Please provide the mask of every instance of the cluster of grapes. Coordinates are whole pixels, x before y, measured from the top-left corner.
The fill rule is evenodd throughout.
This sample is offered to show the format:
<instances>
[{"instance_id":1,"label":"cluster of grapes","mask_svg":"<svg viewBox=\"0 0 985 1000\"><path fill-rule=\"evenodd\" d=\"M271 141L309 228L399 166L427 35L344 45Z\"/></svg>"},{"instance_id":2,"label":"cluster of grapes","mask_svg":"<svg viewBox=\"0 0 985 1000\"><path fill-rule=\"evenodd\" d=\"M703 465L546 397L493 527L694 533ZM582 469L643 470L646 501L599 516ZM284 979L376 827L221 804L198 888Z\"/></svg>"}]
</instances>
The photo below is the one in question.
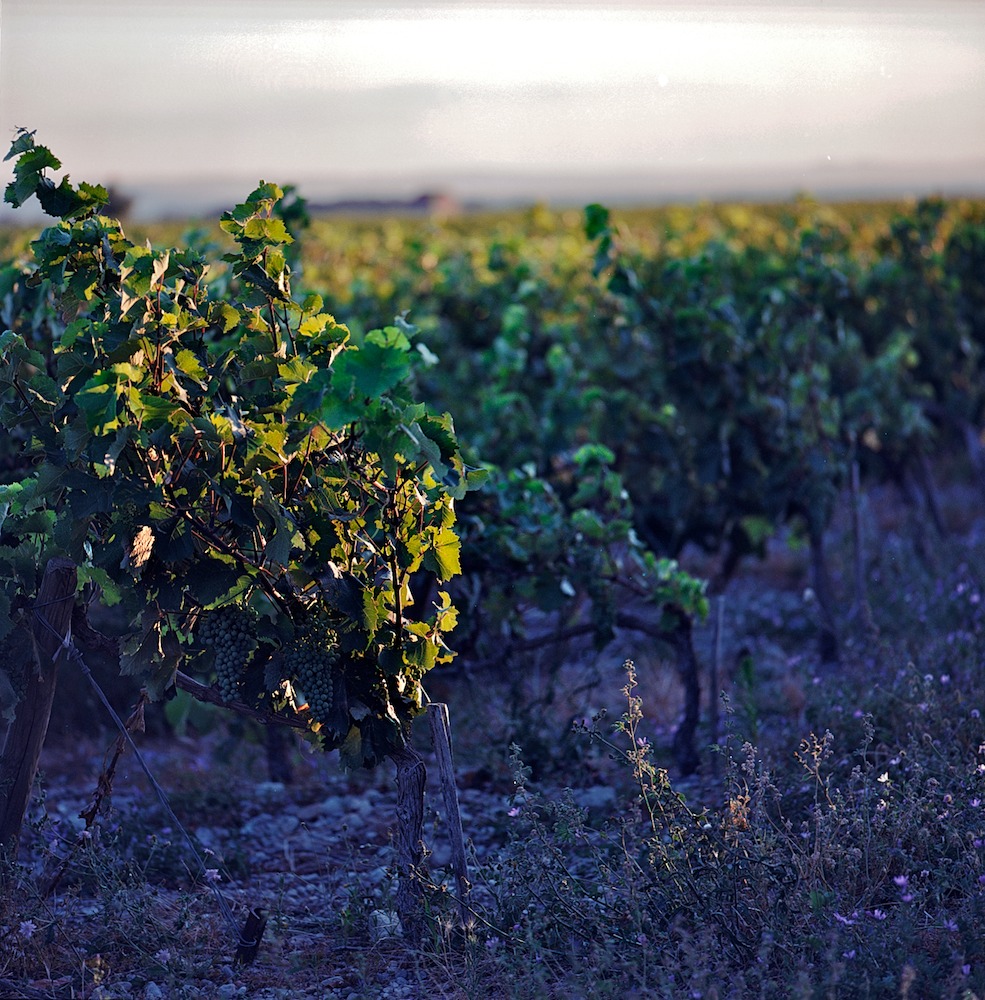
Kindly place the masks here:
<instances>
[{"instance_id":1,"label":"cluster of grapes","mask_svg":"<svg viewBox=\"0 0 985 1000\"><path fill-rule=\"evenodd\" d=\"M197 637L200 644L213 650L217 686L220 694L225 701L230 702L238 698L240 678L251 657L254 647L250 615L242 609L230 607L205 614L197 630Z\"/></svg>"},{"instance_id":2,"label":"cluster of grapes","mask_svg":"<svg viewBox=\"0 0 985 1000\"><path fill-rule=\"evenodd\" d=\"M306 699L313 719L326 724L331 718L335 695L334 685L344 683L341 676L335 677L339 656L336 639L332 631L321 623L315 622L300 632L283 651L286 673L295 678Z\"/></svg>"}]
</instances>

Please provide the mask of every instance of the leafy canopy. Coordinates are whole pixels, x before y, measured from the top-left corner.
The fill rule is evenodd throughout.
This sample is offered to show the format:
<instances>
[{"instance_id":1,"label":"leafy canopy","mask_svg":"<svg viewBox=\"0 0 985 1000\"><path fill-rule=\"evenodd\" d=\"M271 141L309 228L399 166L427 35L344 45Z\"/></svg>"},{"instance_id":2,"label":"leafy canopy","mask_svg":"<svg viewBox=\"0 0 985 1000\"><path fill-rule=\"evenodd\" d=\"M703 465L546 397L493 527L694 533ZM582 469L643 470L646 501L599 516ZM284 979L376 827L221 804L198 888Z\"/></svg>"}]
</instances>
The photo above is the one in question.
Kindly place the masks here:
<instances>
[{"instance_id":1,"label":"leafy canopy","mask_svg":"<svg viewBox=\"0 0 985 1000\"><path fill-rule=\"evenodd\" d=\"M19 474L0 490L0 608L22 618L43 561L57 553L76 560L86 585L107 603L121 603L130 623L121 667L161 692L181 666L211 671L215 652L194 639L203 621L220 613L246 616L250 639L235 688L243 699L304 712L306 695L285 653L314 630L332 647L330 686L342 691L331 726L309 714L312 730L328 749L340 745L348 765L372 764L402 746L410 718L423 706L422 675L453 655L444 640L457 618L444 586L460 569L455 504L483 475L464 464L450 416L433 414L412 397L413 328L404 323L368 333L357 346L316 295L295 296L291 286L290 213L278 214L284 191L265 181L220 221L238 247L219 262L192 249L140 247L128 240L119 222L99 213L107 202L106 189L47 177L60 161L22 130L7 155L17 161L4 199L17 207L34 194L55 222L32 243L34 262L5 280L32 308L37 321L0 333L0 415ZM429 606L417 606L413 583L423 576L438 585Z\"/></svg>"}]
</instances>

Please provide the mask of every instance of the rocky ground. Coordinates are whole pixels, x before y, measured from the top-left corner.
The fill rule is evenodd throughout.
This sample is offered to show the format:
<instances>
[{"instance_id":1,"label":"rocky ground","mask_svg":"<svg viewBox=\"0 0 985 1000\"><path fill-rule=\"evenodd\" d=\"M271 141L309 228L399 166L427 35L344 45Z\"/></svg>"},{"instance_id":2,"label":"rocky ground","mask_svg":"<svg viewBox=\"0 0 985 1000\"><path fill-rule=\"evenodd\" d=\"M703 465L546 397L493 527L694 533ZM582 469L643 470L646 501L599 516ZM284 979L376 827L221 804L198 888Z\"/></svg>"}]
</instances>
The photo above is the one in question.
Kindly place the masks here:
<instances>
[{"instance_id":1,"label":"rocky ground","mask_svg":"<svg viewBox=\"0 0 985 1000\"><path fill-rule=\"evenodd\" d=\"M395 915L396 790L393 769L342 774L335 755L318 754L298 740L289 750L293 781L271 781L261 735L216 715L179 736L169 733L156 706L136 742L149 769L166 793L174 816L164 809L129 749L124 753L98 820L87 830L80 813L92 800L117 735L102 725L86 727L70 713L52 728L42 759L43 789L23 836L19 866L0 875L0 996L137 1000L250 997L256 1000L451 997L475 995L462 978L461 953L438 933L416 951L408 949ZM535 785L551 795L569 786L578 805L601 818L632 797L629 777L583 736L573 736L571 722L605 709L613 719L625 708L623 658L635 658L646 717L643 732L657 750L657 763L674 770L666 750L681 704L681 691L668 660L630 636L622 636L601 657L583 649L550 650L507 679L491 675L435 677L430 694L450 704L462 823L471 855L473 948L495 940L496 928L482 923L490 912L486 873L510 840L515 788L508 762L510 742L521 743ZM816 610L808 597L805 553L778 545L767 564L747 568L725 593L720 681L740 727L773 742L804 731L805 691L824 677L815 652ZM426 725L414 737L429 769L424 837L433 883L452 887L451 846ZM232 965L240 925L250 907L267 911L266 930L254 964ZM718 804L722 781L708 756L702 774L674 784L694 804ZM713 659L717 603L712 616L694 636L704 666ZM431 896L440 922L454 928L457 911L447 891ZM879 523L879 545L890 544L897 524ZM754 679L736 668L744 652L757 664ZM837 563L850 566L847 550L833 549ZM189 848L174 817L195 841Z\"/></svg>"},{"instance_id":2,"label":"rocky ground","mask_svg":"<svg viewBox=\"0 0 985 1000\"><path fill-rule=\"evenodd\" d=\"M290 751L292 782L268 781L262 745L250 739L231 740L222 726L208 737L136 737L142 757L167 796L175 817L168 815L129 749L124 753L98 820L88 829L80 814L90 803L115 741L110 733L77 741L50 739L42 760L43 792L22 839L20 860L42 891L70 858L55 890L26 913L6 913L1 921L21 960L0 964L0 993L17 988L22 996L77 997L78 977L49 975L45 953L77 953L88 972L86 997L155 1000L162 997L339 998L376 997L404 1000L420 997L461 996L453 965L409 959L395 909L396 785L392 768L344 775L335 756L315 753L299 740ZM514 789L503 748L477 747L472 741L457 768L461 815L474 881L471 903L480 914L487 907L480 872L508 840ZM418 742L428 767L425 826L428 866L435 884L452 887L451 848L436 769L425 731ZM238 937L223 915L223 900L239 925L250 908L261 907L268 916L262 945L252 966L231 964ZM616 789L593 765L573 776L575 802L601 815L616 799ZM33 975L13 980L11 970L32 968L32 954L38 956ZM183 838L182 827L194 839L195 853ZM455 920L455 906L448 904L448 923ZM556 773L548 783L563 784Z\"/></svg>"}]
</instances>

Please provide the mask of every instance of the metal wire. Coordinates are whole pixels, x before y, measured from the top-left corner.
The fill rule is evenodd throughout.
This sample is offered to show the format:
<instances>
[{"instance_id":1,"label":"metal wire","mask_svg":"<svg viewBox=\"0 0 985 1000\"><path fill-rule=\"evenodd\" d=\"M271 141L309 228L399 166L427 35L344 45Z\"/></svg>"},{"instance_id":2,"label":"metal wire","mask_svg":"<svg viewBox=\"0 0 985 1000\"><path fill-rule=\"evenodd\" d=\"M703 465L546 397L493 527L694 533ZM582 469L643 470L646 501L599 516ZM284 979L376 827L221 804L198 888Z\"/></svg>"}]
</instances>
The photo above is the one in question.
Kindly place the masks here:
<instances>
[{"instance_id":1,"label":"metal wire","mask_svg":"<svg viewBox=\"0 0 985 1000\"><path fill-rule=\"evenodd\" d=\"M192 837L185 829L173 811L166 794L152 774L130 733L93 676L81 653L71 640L71 630L63 638L39 612L39 606L34 611L37 620L58 639L61 645L53 660L62 652L80 668L130 747L171 822L181 833L207 884L214 894L221 913L239 946L251 946L257 942L243 940L239 927L228 903L217 883L205 875L207 869Z\"/></svg>"}]
</instances>

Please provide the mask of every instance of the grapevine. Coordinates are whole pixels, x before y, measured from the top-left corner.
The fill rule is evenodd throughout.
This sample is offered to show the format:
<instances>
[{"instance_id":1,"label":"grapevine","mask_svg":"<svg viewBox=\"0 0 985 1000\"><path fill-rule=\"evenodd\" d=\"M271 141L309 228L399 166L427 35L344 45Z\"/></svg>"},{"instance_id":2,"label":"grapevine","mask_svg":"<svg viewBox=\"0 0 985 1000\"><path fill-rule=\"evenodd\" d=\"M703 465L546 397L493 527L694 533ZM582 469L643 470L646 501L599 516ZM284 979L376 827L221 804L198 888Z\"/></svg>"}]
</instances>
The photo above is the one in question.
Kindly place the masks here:
<instances>
[{"instance_id":1,"label":"grapevine","mask_svg":"<svg viewBox=\"0 0 985 1000\"><path fill-rule=\"evenodd\" d=\"M22 319L0 332L0 420L10 434L0 446L0 460L12 456L24 472L0 497L11 505L2 529L16 531L8 575L1 578L0 613L31 584L37 563L48 550L73 560L126 617L129 628L121 643L121 670L145 681L152 696L162 696L192 653L226 700L297 710L294 686L311 705L306 717L319 740L342 749L344 766L364 766L405 750L412 719L423 710L422 674L453 656L444 639L457 620L444 584L461 571L455 503L480 484L486 473L465 465L450 416L433 412L414 398L415 331L407 322L353 336L324 309L320 294L296 292L300 206L275 184L262 181L243 203L223 214L219 227L237 244L216 276L213 246L155 248L130 242L119 222L102 214L109 195L101 186L52 182L46 172L62 168L53 153L21 129L7 157L17 161L4 198L16 207L34 196L57 222L32 243L33 264L0 270L1 311L9 294L39 306L36 320ZM299 634L297 613L329 566L336 568L336 584L326 598L338 637ZM412 579L428 574L440 589L421 614L405 601ZM358 727L350 719L349 699L360 702ZM179 623L198 621L190 638ZM345 655L345 678L335 658Z\"/></svg>"}]
</instances>

